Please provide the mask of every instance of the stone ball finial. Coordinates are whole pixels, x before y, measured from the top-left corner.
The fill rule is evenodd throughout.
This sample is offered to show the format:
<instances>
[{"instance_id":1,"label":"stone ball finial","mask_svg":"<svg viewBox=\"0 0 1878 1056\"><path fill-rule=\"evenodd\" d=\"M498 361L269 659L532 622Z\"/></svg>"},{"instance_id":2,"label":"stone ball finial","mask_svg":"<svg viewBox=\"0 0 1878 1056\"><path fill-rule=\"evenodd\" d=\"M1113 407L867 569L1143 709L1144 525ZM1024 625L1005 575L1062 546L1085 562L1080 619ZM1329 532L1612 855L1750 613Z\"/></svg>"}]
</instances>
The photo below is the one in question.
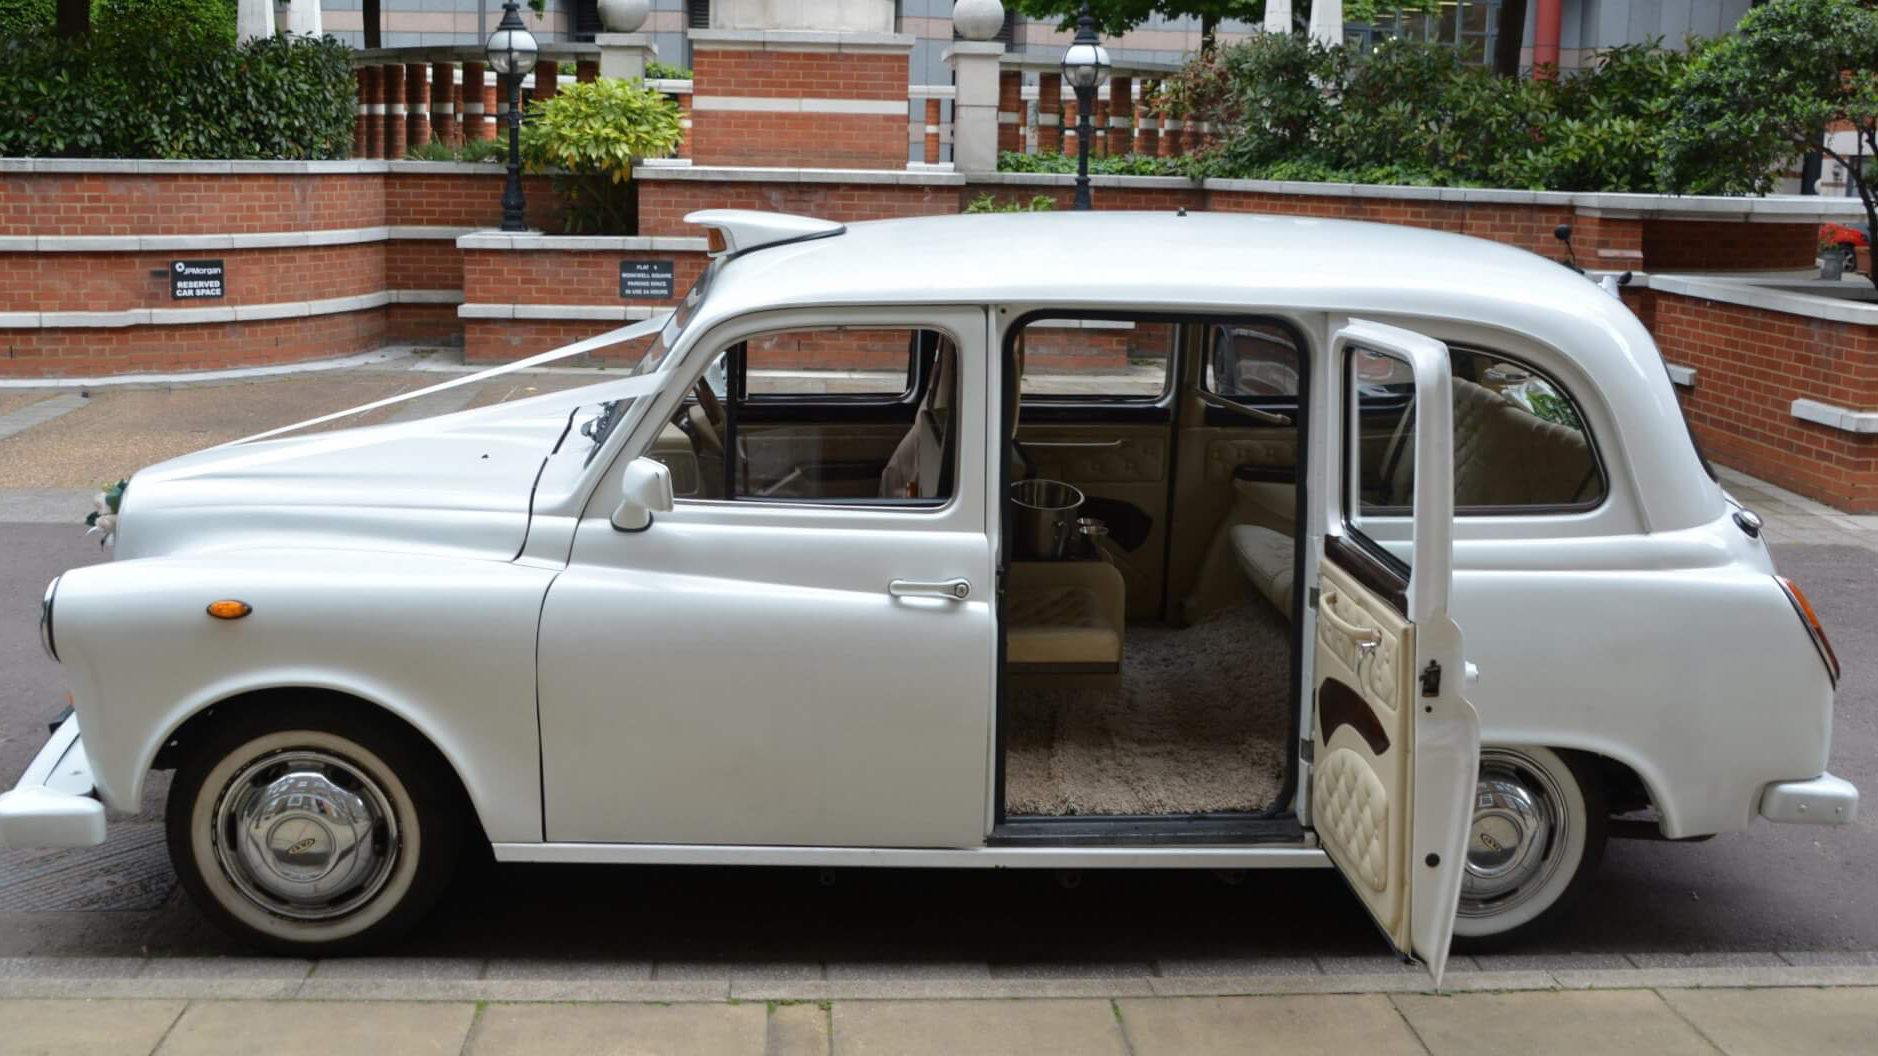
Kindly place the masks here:
<instances>
[{"instance_id":1,"label":"stone ball finial","mask_svg":"<svg viewBox=\"0 0 1878 1056\"><path fill-rule=\"evenodd\" d=\"M957 0L954 7L953 21L958 34L966 40L979 41L991 40L1003 27L1005 10L1000 0Z\"/></svg>"},{"instance_id":2,"label":"stone ball finial","mask_svg":"<svg viewBox=\"0 0 1878 1056\"><path fill-rule=\"evenodd\" d=\"M620 33L633 33L638 31L648 19L651 8L651 0L599 0L598 7L602 22L609 32Z\"/></svg>"}]
</instances>

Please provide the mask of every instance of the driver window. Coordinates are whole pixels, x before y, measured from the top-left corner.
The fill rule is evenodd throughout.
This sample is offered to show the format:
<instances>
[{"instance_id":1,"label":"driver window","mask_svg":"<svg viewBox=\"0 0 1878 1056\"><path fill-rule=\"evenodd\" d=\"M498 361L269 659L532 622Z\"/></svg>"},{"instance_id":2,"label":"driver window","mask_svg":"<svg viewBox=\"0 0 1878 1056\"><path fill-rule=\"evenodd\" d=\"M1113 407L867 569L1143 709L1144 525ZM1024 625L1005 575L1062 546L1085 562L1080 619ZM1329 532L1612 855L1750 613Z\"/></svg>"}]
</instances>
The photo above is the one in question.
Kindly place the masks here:
<instances>
[{"instance_id":1,"label":"driver window","mask_svg":"<svg viewBox=\"0 0 1878 1056\"><path fill-rule=\"evenodd\" d=\"M927 507L941 506L953 495L958 447L951 412L956 403L955 350L952 341L933 329L868 327L796 328L753 337L728 348L702 379L659 442L681 498L717 500ZM677 486L682 480L695 482L690 491ZM679 464L688 462L696 471L687 475Z\"/></svg>"}]
</instances>

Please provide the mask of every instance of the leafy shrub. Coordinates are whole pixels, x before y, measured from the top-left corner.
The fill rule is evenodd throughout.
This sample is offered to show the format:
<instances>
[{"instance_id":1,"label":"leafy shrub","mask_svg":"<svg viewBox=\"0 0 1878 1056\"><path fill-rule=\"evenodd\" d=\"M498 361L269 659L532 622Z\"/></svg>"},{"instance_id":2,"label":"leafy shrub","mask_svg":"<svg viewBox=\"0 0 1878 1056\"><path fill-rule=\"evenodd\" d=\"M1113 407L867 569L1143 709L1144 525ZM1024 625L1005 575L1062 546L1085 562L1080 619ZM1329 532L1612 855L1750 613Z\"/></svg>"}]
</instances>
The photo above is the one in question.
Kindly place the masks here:
<instances>
[{"instance_id":1,"label":"leafy shrub","mask_svg":"<svg viewBox=\"0 0 1878 1056\"><path fill-rule=\"evenodd\" d=\"M0 34L15 36L40 32L54 25L56 17L56 0L0 0Z\"/></svg>"},{"instance_id":2,"label":"leafy shrub","mask_svg":"<svg viewBox=\"0 0 1878 1056\"><path fill-rule=\"evenodd\" d=\"M0 97L6 97L12 117L0 123L0 156L220 159L326 159L347 157L351 144L356 100L349 48L338 40L278 37L239 44L197 24L157 27L126 19L104 22L82 37L60 40L49 32L0 40Z\"/></svg>"},{"instance_id":3,"label":"leafy shrub","mask_svg":"<svg viewBox=\"0 0 1878 1056\"><path fill-rule=\"evenodd\" d=\"M645 78L649 80L657 79L662 80L689 80L693 78L692 70L668 63L656 60L646 63Z\"/></svg>"},{"instance_id":4,"label":"leafy shrub","mask_svg":"<svg viewBox=\"0 0 1878 1056\"><path fill-rule=\"evenodd\" d=\"M1089 173L1103 175L1181 175L1179 159L1130 154L1118 156L1090 157ZM1028 173L1074 174L1079 170L1077 156L1058 152L1045 152L1034 154L1007 151L1000 154L998 171Z\"/></svg>"},{"instance_id":5,"label":"leafy shrub","mask_svg":"<svg viewBox=\"0 0 1878 1056\"><path fill-rule=\"evenodd\" d=\"M1704 46L1696 44L1693 58L1652 42L1603 51L1596 66L1574 76L1549 80L1506 79L1462 62L1452 47L1402 40L1387 41L1367 56L1313 42L1303 35L1262 34L1191 62L1163 91L1162 105L1213 122L1222 133L1218 144L1184 160L1190 176L1440 185L1483 185L1568 190L1657 192L1682 190L1702 184L1703 174L1726 168L1725 159L1682 151L1691 168L1670 175L1661 162L1677 148L1670 122ZM1775 0L1787 3L1814 3L1822 0Z\"/></svg>"},{"instance_id":6,"label":"leafy shrub","mask_svg":"<svg viewBox=\"0 0 1878 1056\"><path fill-rule=\"evenodd\" d=\"M636 234L636 196L628 183L635 158L668 156L683 136L678 105L635 79L600 78L562 88L552 99L529 105L522 130L522 156L532 171L553 171L555 182L567 205L564 215L568 231L582 234Z\"/></svg>"},{"instance_id":7,"label":"leafy shrub","mask_svg":"<svg viewBox=\"0 0 1878 1056\"><path fill-rule=\"evenodd\" d=\"M507 144L505 136L490 140L470 140L457 147L435 140L409 150L406 155L406 160L419 161L487 163L507 163Z\"/></svg>"},{"instance_id":8,"label":"leafy shrub","mask_svg":"<svg viewBox=\"0 0 1878 1056\"><path fill-rule=\"evenodd\" d=\"M970 200L962 212L970 214L1032 212L1053 211L1056 204L1055 199L1048 195L1036 195L1025 201L1013 201L1000 203L992 193L983 193Z\"/></svg>"},{"instance_id":9,"label":"leafy shrub","mask_svg":"<svg viewBox=\"0 0 1878 1056\"><path fill-rule=\"evenodd\" d=\"M153 27L162 27L165 34L181 34L187 37L199 37L233 45L237 30L238 0L92 0L92 22L94 30L122 28L129 31L147 32Z\"/></svg>"}]
</instances>

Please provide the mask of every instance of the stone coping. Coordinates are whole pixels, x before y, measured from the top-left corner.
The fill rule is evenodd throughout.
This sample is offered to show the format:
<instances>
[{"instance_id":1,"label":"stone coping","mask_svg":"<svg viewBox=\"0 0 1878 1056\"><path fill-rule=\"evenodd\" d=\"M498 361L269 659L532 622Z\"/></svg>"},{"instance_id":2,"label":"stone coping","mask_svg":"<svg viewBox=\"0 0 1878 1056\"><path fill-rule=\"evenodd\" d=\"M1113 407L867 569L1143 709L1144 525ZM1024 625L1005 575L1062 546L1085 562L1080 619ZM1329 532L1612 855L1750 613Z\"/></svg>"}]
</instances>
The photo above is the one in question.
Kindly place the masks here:
<instances>
[{"instance_id":1,"label":"stone coping","mask_svg":"<svg viewBox=\"0 0 1878 1056\"><path fill-rule=\"evenodd\" d=\"M486 162L447 162L365 159L306 161L237 160L90 159L19 158L0 158L0 173L135 175L345 175L397 173L427 173L500 174L506 172L502 164Z\"/></svg>"},{"instance_id":2,"label":"stone coping","mask_svg":"<svg viewBox=\"0 0 1878 1056\"><path fill-rule=\"evenodd\" d=\"M916 39L912 34L846 31L733 29L692 29L686 34L694 50L819 51L861 53L910 53Z\"/></svg>"},{"instance_id":3,"label":"stone coping","mask_svg":"<svg viewBox=\"0 0 1878 1056\"><path fill-rule=\"evenodd\" d=\"M365 294L305 301L225 306L202 306L183 308L141 308L116 311L96 311L0 312L0 329L111 328L152 325L183 325L242 322L319 316L373 309L394 304L459 304L464 297L460 290L384 290Z\"/></svg>"},{"instance_id":4,"label":"stone coping","mask_svg":"<svg viewBox=\"0 0 1878 1056\"><path fill-rule=\"evenodd\" d=\"M671 306L617 305L518 304L496 303L462 303L457 310L458 318L466 320L579 321L634 321L647 319L671 311Z\"/></svg>"},{"instance_id":5,"label":"stone coping","mask_svg":"<svg viewBox=\"0 0 1878 1056\"><path fill-rule=\"evenodd\" d=\"M1118 189L1153 190L1197 190L1199 185L1183 176L1137 176L1091 173L1091 187L1106 187ZM992 173L967 173L968 181L972 184L1039 187L1074 187L1077 177L1072 173L1020 173L996 172Z\"/></svg>"},{"instance_id":6,"label":"stone coping","mask_svg":"<svg viewBox=\"0 0 1878 1056\"><path fill-rule=\"evenodd\" d=\"M0 236L0 252L129 252L231 250L287 248L370 243L399 240L451 240L476 230L469 227L392 225L371 227L268 232L155 235L63 236Z\"/></svg>"},{"instance_id":7,"label":"stone coping","mask_svg":"<svg viewBox=\"0 0 1878 1056\"><path fill-rule=\"evenodd\" d=\"M1061 72L1061 52L1045 55L1028 52L1013 52L1007 50L1000 62L1001 66L1027 71L1046 72ZM1130 76L1147 75L1151 77L1171 76L1184 68L1181 64L1131 60L1112 62L1111 75Z\"/></svg>"},{"instance_id":8,"label":"stone coping","mask_svg":"<svg viewBox=\"0 0 1878 1056\"><path fill-rule=\"evenodd\" d=\"M436 45L367 49L354 49L351 54L354 66L386 64L406 64L422 61L486 61L487 53L484 42L463 44ZM537 33L539 59L558 61L566 58L593 59L598 57L601 49L598 43L548 40L545 33Z\"/></svg>"},{"instance_id":9,"label":"stone coping","mask_svg":"<svg viewBox=\"0 0 1878 1056\"><path fill-rule=\"evenodd\" d=\"M647 181L670 180L686 180L718 182L865 184L921 186L961 186L968 182L966 175L953 172L863 169L713 166L692 164L688 166L648 166L634 168L634 178Z\"/></svg>"},{"instance_id":10,"label":"stone coping","mask_svg":"<svg viewBox=\"0 0 1878 1056\"><path fill-rule=\"evenodd\" d=\"M1878 434L1878 412L1846 408L1807 398L1794 399L1790 407L1790 414L1797 419L1860 435Z\"/></svg>"},{"instance_id":11,"label":"stone coping","mask_svg":"<svg viewBox=\"0 0 1878 1056\"><path fill-rule=\"evenodd\" d=\"M1764 285L1735 278L1697 275L1636 274L1631 281L1656 291L1817 319L1878 327L1878 303L1860 303L1822 296L1771 289Z\"/></svg>"},{"instance_id":12,"label":"stone coping","mask_svg":"<svg viewBox=\"0 0 1878 1056\"><path fill-rule=\"evenodd\" d=\"M522 251L545 250L572 251L641 251L704 252L708 250L707 238L684 236L603 236L552 235L539 232L507 232L483 229L464 233L455 239L457 248L468 250Z\"/></svg>"}]
</instances>

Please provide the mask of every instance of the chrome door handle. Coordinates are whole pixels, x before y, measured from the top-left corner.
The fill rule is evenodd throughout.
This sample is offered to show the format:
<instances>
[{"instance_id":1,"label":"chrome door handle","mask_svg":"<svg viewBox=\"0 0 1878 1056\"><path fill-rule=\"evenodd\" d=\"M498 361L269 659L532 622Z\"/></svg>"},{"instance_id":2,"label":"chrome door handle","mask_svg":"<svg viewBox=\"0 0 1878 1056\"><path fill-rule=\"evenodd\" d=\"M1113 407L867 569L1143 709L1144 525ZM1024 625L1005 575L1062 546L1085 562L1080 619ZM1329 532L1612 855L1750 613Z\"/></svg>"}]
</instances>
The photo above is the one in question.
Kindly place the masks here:
<instances>
[{"instance_id":1,"label":"chrome door handle","mask_svg":"<svg viewBox=\"0 0 1878 1056\"><path fill-rule=\"evenodd\" d=\"M971 585L967 579L955 578L949 580L934 582L897 579L890 581L888 592L894 597L929 597L957 601L966 600L971 594Z\"/></svg>"}]
</instances>

